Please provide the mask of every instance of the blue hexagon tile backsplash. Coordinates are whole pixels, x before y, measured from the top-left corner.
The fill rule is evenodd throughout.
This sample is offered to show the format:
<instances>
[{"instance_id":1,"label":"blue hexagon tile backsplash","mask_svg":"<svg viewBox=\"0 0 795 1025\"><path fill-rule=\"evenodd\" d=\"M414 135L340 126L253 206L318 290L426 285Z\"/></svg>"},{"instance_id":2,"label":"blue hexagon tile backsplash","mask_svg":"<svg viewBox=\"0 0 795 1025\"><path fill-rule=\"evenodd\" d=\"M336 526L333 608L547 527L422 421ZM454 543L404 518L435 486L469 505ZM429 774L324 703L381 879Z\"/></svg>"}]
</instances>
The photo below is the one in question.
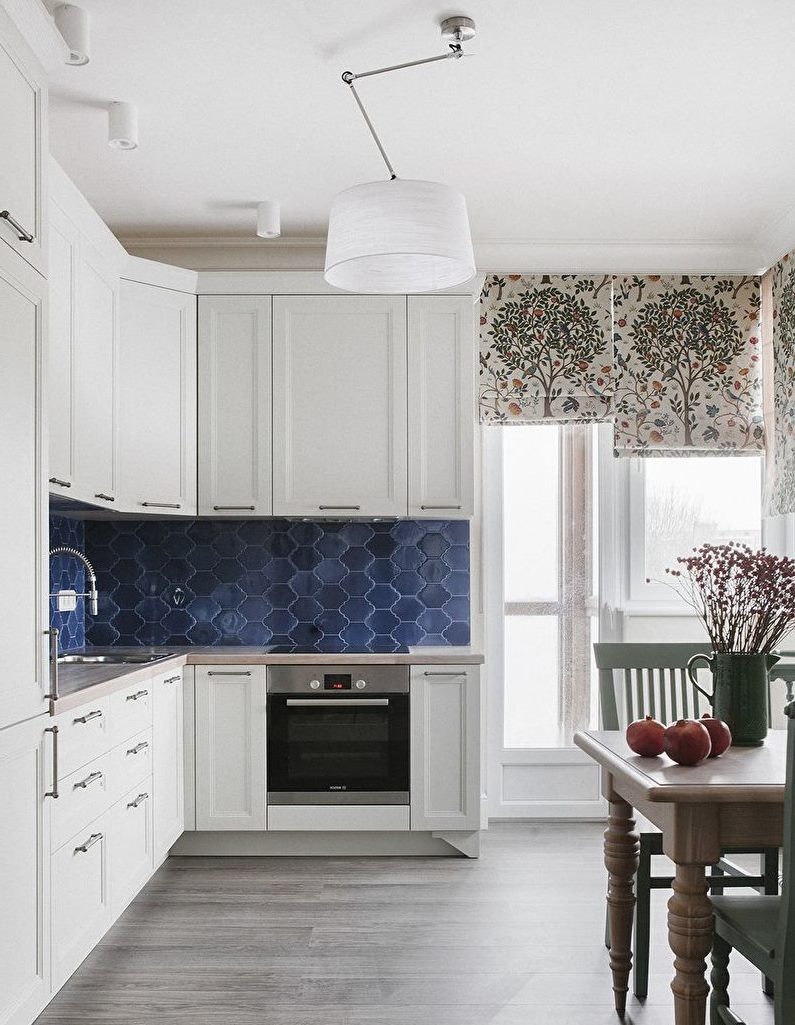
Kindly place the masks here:
<instances>
[{"instance_id":1,"label":"blue hexagon tile backsplash","mask_svg":"<svg viewBox=\"0 0 795 1025\"><path fill-rule=\"evenodd\" d=\"M86 521L85 550L96 568L100 598L98 617L86 617L86 639L93 645L254 645L275 644L313 646L324 651L390 651L414 645L467 645L470 640L470 576L469 525L467 521L311 522L273 519L238 521Z\"/></svg>"}]
</instances>

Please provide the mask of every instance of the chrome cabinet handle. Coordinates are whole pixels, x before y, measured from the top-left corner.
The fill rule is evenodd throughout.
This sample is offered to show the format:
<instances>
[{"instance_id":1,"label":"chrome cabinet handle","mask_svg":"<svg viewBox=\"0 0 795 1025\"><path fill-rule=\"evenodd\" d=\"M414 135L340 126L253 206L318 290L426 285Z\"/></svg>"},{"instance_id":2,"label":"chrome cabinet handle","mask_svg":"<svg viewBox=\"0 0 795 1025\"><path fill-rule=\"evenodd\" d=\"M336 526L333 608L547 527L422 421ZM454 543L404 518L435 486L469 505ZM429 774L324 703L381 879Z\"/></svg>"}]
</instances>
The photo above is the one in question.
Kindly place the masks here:
<instances>
[{"instance_id":1,"label":"chrome cabinet handle","mask_svg":"<svg viewBox=\"0 0 795 1025\"><path fill-rule=\"evenodd\" d=\"M213 505L213 511L255 511L255 505Z\"/></svg>"},{"instance_id":2,"label":"chrome cabinet handle","mask_svg":"<svg viewBox=\"0 0 795 1025\"><path fill-rule=\"evenodd\" d=\"M83 844L78 846L74 849L74 853L85 853L98 842L103 839L103 833L97 833L91 835L87 841Z\"/></svg>"},{"instance_id":3,"label":"chrome cabinet handle","mask_svg":"<svg viewBox=\"0 0 795 1025\"><path fill-rule=\"evenodd\" d=\"M56 627L44 631L49 637L50 680L50 693L44 695L51 703L57 701L59 697L58 691L59 687L58 650L59 631ZM51 707L51 714L54 712Z\"/></svg>"},{"instance_id":4,"label":"chrome cabinet handle","mask_svg":"<svg viewBox=\"0 0 795 1025\"><path fill-rule=\"evenodd\" d=\"M95 493L94 497L106 501L111 502L115 502L115 497L109 495L104 493Z\"/></svg>"},{"instance_id":5,"label":"chrome cabinet handle","mask_svg":"<svg viewBox=\"0 0 795 1025\"><path fill-rule=\"evenodd\" d=\"M52 779L52 789L44 794L45 797L50 797L55 799L59 799L58 776L58 740L59 728L56 724L55 726L46 728L44 732L52 733L53 737Z\"/></svg>"},{"instance_id":6,"label":"chrome cabinet handle","mask_svg":"<svg viewBox=\"0 0 795 1025\"><path fill-rule=\"evenodd\" d=\"M208 671L207 676L251 676L251 671Z\"/></svg>"},{"instance_id":7,"label":"chrome cabinet handle","mask_svg":"<svg viewBox=\"0 0 795 1025\"><path fill-rule=\"evenodd\" d=\"M103 716L102 710L96 710L74 719L73 720L73 724L85 724L92 720L100 718Z\"/></svg>"},{"instance_id":8,"label":"chrome cabinet handle","mask_svg":"<svg viewBox=\"0 0 795 1025\"><path fill-rule=\"evenodd\" d=\"M318 508L320 510L350 510L355 511L360 510L361 506L359 505L319 505Z\"/></svg>"},{"instance_id":9,"label":"chrome cabinet handle","mask_svg":"<svg viewBox=\"0 0 795 1025\"><path fill-rule=\"evenodd\" d=\"M178 503L164 503L145 501L140 502L142 507L163 508L180 509L182 504Z\"/></svg>"},{"instance_id":10,"label":"chrome cabinet handle","mask_svg":"<svg viewBox=\"0 0 795 1025\"><path fill-rule=\"evenodd\" d=\"M145 696L149 694L148 690L144 689L130 695L127 695L125 701L136 701Z\"/></svg>"},{"instance_id":11,"label":"chrome cabinet handle","mask_svg":"<svg viewBox=\"0 0 795 1025\"><path fill-rule=\"evenodd\" d=\"M67 488L71 488L72 484L70 482L60 479L56 477L50 477L48 482Z\"/></svg>"},{"instance_id":12,"label":"chrome cabinet handle","mask_svg":"<svg viewBox=\"0 0 795 1025\"><path fill-rule=\"evenodd\" d=\"M128 755L136 755L149 747L149 743L144 741L127 750L126 753Z\"/></svg>"},{"instance_id":13,"label":"chrome cabinet handle","mask_svg":"<svg viewBox=\"0 0 795 1025\"><path fill-rule=\"evenodd\" d=\"M328 707L333 706L338 708L342 707L357 706L388 706L389 702L389 698L372 698L352 699L340 697L341 698L321 699L287 699L285 703L287 707Z\"/></svg>"},{"instance_id":14,"label":"chrome cabinet handle","mask_svg":"<svg viewBox=\"0 0 795 1025\"><path fill-rule=\"evenodd\" d=\"M79 788L86 789L94 783L99 781L103 777L103 773L100 771L96 771L89 774L85 779L74 784L72 789L77 789Z\"/></svg>"},{"instance_id":15,"label":"chrome cabinet handle","mask_svg":"<svg viewBox=\"0 0 795 1025\"><path fill-rule=\"evenodd\" d=\"M456 677L464 675L464 673L452 671L425 671L423 675L426 677Z\"/></svg>"},{"instance_id":16,"label":"chrome cabinet handle","mask_svg":"<svg viewBox=\"0 0 795 1025\"><path fill-rule=\"evenodd\" d=\"M460 510L463 506L460 504L453 504L449 505L420 505L421 510Z\"/></svg>"},{"instance_id":17,"label":"chrome cabinet handle","mask_svg":"<svg viewBox=\"0 0 795 1025\"><path fill-rule=\"evenodd\" d=\"M5 219L17 232L19 241L31 243L35 240L34 236L30 233L12 216L8 210L2 210L0 213L0 218Z\"/></svg>"},{"instance_id":18,"label":"chrome cabinet handle","mask_svg":"<svg viewBox=\"0 0 795 1025\"><path fill-rule=\"evenodd\" d=\"M174 683L180 681L181 677L179 674L174 676L170 677L164 679L164 684L169 684Z\"/></svg>"},{"instance_id":19,"label":"chrome cabinet handle","mask_svg":"<svg viewBox=\"0 0 795 1025\"><path fill-rule=\"evenodd\" d=\"M127 804L127 808L136 808L140 806L143 802L149 798L149 793L141 793L132 801Z\"/></svg>"}]
</instances>

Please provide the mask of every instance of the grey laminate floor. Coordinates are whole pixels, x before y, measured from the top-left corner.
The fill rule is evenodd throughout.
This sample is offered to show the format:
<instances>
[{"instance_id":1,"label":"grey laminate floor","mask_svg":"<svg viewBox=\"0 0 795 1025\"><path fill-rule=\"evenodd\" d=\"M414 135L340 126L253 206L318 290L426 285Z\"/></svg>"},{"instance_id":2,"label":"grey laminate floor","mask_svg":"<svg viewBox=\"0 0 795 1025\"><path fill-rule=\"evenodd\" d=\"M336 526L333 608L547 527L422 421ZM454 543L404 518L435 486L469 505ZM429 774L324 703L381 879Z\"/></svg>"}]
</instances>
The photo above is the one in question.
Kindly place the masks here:
<instances>
[{"instance_id":1,"label":"grey laminate floor","mask_svg":"<svg viewBox=\"0 0 795 1025\"><path fill-rule=\"evenodd\" d=\"M612 996L602 940L605 878L601 862L601 827L589 824L497 824L485 835L482 859L378 858L169 859L37 1021L45 1025L376 1025L613 1025ZM650 995L644 1007L632 999L624 1025L671 1025L670 958L664 938L664 894L657 892ZM734 958L733 1003L750 1025L772 1025L772 1010L751 967Z\"/></svg>"}]
</instances>

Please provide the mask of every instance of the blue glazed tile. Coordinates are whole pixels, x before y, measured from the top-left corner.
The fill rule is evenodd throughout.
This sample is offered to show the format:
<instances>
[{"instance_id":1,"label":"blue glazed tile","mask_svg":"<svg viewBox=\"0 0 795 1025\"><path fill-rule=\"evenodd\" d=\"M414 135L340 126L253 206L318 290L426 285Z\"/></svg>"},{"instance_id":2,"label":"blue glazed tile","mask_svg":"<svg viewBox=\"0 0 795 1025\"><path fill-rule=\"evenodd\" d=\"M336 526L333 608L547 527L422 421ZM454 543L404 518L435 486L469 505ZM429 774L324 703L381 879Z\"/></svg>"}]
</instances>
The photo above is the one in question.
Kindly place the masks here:
<instances>
[{"instance_id":1,"label":"blue glazed tile","mask_svg":"<svg viewBox=\"0 0 795 1025\"><path fill-rule=\"evenodd\" d=\"M145 571L139 576L134 585L139 592L148 596L156 596L162 593L165 589L169 587L169 581L167 577L159 571Z\"/></svg>"},{"instance_id":2,"label":"blue glazed tile","mask_svg":"<svg viewBox=\"0 0 795 1025\"><path fill-rule=\"evenodd\" d=\"M470 611L470 605L468 597L455 597L446 602L443 606L444 611L450 616L451 620L456 621L469 623Z\"/></svg>"},{"instance_id":3,"label":"blue glazed tile","mask_svg":"<svg viewBox=\"0 0 795 1025\"><path fill-rule=\"evenodd\" d=\"M391 527L391 537L403 546L416 546L424 535L426 531L422 524L416 521L399 521Z\"/></svg>"},{"instance_id":4,"label":"blue glazed tile","mask_svg":"<svg viewBox=\"0 0 795 1025\"><path fill-rule=\"evenodd\" d=\"M218 644L222 636L218 629L211 623L207 622L204 622L195 624L188 632L188 636L191 644L206 646Z\"/></svg>"},{"instance_id":5,"label":"blue glazed tile","mask_svg":"<svg viewBox=\"0 0 795 1025\"><path fill-rule=\"evenodd\" d=\"M408 571L399 574L393 581L393 587L402 595L415 595L425 586L425 581L416 572Z\"/></svg>"},{"instance_id":6,"label":"blue glazed tile","mask_svg":"<svg viewBox=\"0 0 795 1025\"><path fill-rule=\"evenodd\" d=\"M339 635L348 624L347 618L338 611L326 610L316 619L315 624L324 636L333 635Z\"/></svg>"},{"instance_id":7,"label":"blue glazed tile","mask_svg":"<svg viewBox=\"0 0 795 1025\"><path fill-rule=\"evenodd\" d=\"M187 606L196 596L195 592L189 586L182 584L168 584L162 591L163 600L169 605L177 608Z\"/></svg>"},{"instance_id":8,"label":"blue glazed tile","mask_svg":"<svg viewBox=\"0 0 795 1025\"><path fill-rule=\"evenodd\" d=\"M295 544L301 546L313 546L323 535L322 529L318 524L311 522L292 523L288 530L288 535Z\"/></svg>"},{"instance_id":9,"label":"blue glazed tile","mask_svg":"<svg viewBox=\"0 0 795 1025\"><path fill-rule=\"evenodd\" d=\"M272 557L269 551L264 547L257 545L253 545L246 548L236 557L243 568L252 571L259 571L265 568Z\"/></svg>"},{"instance_id":10,"label":"blue glazed tile","mask_svg":"<svg viewBox=\"0 0 795 1025\"><path fill-rule=\"evenodd\" d=\"M374 530L369 524L361 522L352 522L344 524L339 533L351 547L358 546L364 546L374 535Z\"/></svg>"},{"instance_id":11,"label":"blue glazed tile","mask_svg":"<svg viewBox=\"0 0 795 1025\"><path fill-rule=\"evenodd\" d=\"M372 613L365 623L377 634L387 635L400 625L400 620L391 611L380 609Z\"/></svg>"},{"instance_id":12,"label":"blue glazed tile","mask_svg":"<svg viewBox=\"0 0 795 1025\"><path fill-rule=\"evenodd\" d=\"M236 559L237 555L245 548L245 542L233 529L220 534L213 540L213 546L219 555L224 558Z\"/></svg>"},{"instance_id":13,"label":"blue glazed tile","mask_svg":"<svg viewBox=\"0 0 795 1025\"><path fill-rule=\"evenodd\" d=\"M134 583L138 580L142 573L142 565L138 562L132 559L120 559L115 562L110 571L114 579L120 583Z\"/></svg>"},{"instance_id":14,"label":"blue glazed tile","mask_svg":"<svg viewBox=\"0 0 795 1025\"><path fill-rule=\"evenodd\" d=\"M291 579L290 585L295 593L299 596L311 596L321 589L323 583L313 572L296 572Z\"/></svg>"},{"instance_id":15,"label":"blue glazed tile","mask_svg":"<svg viewBox=\"0 0 795 1025\"><path fill-rule=\"evenodd\" d=\"M418 623L426 633L435 634L440 634L452 624L449 618L440 608L427 609L419 618Z\"/></svg>"},{"instance_id":16,"label":"blue glazed tile","mask_svg":"<svg viewBox=\"0 0 795 1025\"><path fill-rule=\"evenodd\" d=\"M288 634L297 625L297 621L293 615L288 611L283 609L275 609L266 617L265 624L275 634Z\"/></svg>"},{"instance_id":17,"label":"blue glazed tile","mask_svg":"<svg viewBox=\"0 0 795 1025\"><path fill-rule=\"evenodd\" d=\"M367 601L360 597L350 599L342 605L340 611L351 623L356 622L364 623L367 618L374 611L374 607Z\"/></svg>"},{"instance_id":18,"label":"blue glazed tile","mask_svg":"<svg viewBox=\"0 0 795 1025\"><path fill-rule=\"evenodd\" d=\"M318 553L316 549L308 546L303 546L296 549L290 556L290 560L296 570L303 571L308 571L314 569L322 560L322 556Z\"/></svg>"},{"instance_id":19,"label":"blue glazed tile","mask_svg":"<svg viewBox=\"0 0 795 1025\"><path fill-rule=\"evenodd\" d=\"M243 572L237 581L242 590L248 595L264 595L271 585L266 573L263 571L251 571Z\"/></svg>"},{"instance_id":20,"label":"blue glazed tile","mask_svg":"<svg viewBox=\"0 0 795 1025\"><path fill-rule=\"evenodd\" d=\"M464 571L468 573L469 569L469 550L467 546L461 545L451 545L444 554L443 559L450 569Z\"/></svg>"},{"instance_id":21,"label":"blue glazed tile","mask_svg":"<svg viewBox=\"0 0 795 1025\"><path fill-rule=\"evenodd\" d=\"M90 624L86 632L86 640L92 644L98 646L109 646L118 643L120 635L118 630L109 623L99 622ZM84 647L81 644L76 647Z\"/></svg>"},{"instance_id":22,"label":"blue glazed tile","mask_svg":"<svg viewBox=\"0 0 795 1025\"><path fill-rule=\"evenodd\" d=\"M368 576L362 572L351 572L341 580L340 585L350 596L364 596L372 587L372 582Z\"/></svg>"},{"instance_id":23,"label":"blue glazed tile","mask_svg":"<svg viewBox=\"0 0 795 1025\"><path fill-rule=\"evenodd\" d=\"M243 601L239 608L241 615L249 622L264 622L266 616L272 611L272 607L269 601L262 597L254 596L250 596Z\"/></svg>"},{"instance_id":24,"label":"blue glazed tile","mask_svg":"<svg viewBox=\"0 0 795 1025\"><path fill-rule=\"evenodd\" d=\"M232 609L237 609L240 604L245 600L246 595L237 584L231 583L223 583L217 585L212 592L211 597L221 608Z\"/></svg>"},{"instance_id":25,"label":"blue glazed tile","mask_svg":"<svg viewBox=\"0 0 795 1025\"><path fill-rule=\"evenodd\" d=\"M426 633L423 638L422 645L429 646L446 646L448 642L443 634L438 634Z\"/></svg>"},{"instance_id":26,"label":"blue glazed tile","mask_svg":"<svg viewBox=\"0 0 795 1025\"><path fill-rule=\"evenodd\" d=\"M187 607L187 610L194 618L198 622L210 622L214 617L220 611L221 607L215 600L208 596L196 597Z\"/></svg>"},{"instance_id":27,"label":"blue glazed tile","mask_svg":"<svg viewBox=\"0 0 795 1025\"><path fill-rule=\"evenodd\" d=\"M192 565L196 571L211 570L220 562L221 557L212 546L202 544L196 547L193 552L191 558Z\"/></svg>"},{"instance_id":28,"label":"blue glazed tile","mask_svg":"<svg viewBox=\"0 0 795 1025\"><path fill-rule=\"evenodd\" d=\"M450 645L468 645L470 642L470 628L468 623L458 622L453 622L444 632L444 636Z\"/></svg>"},{"instance_id":29,"label":"blue glazed tile","mask_svg":"<svg viewBox=\"0 0 795 1025\"><path fill-rule=\"evenodd\" d=\"M134 558L144 549L144 542L136 534L118 534L112 540L109 547L112 552L119 558Z\"/></svg>"},{"instance_id":30,"label":"blue glazed tile","mask_svg":"<svg viewBox=\"0 0 795 1025\"><path fill-rule=\"evenodd\" d=\"M311 623L322 614L323 610L322 606L312 598L304 597L299 599L291 605L289 610L299 623Z\"/></svg>"},{"instance_id":31,"label":"blue glazed tile","mask_svg":"<svg viewBox=\"0 0 795 1025\"><path fill-rule=\"evenodd\" d=\"M419 549L411 547L401 547L392 555L391 560L399 569L408 570L412 570L416 569L422 564L425 559L424 555Z\"/></svg>"},{"instance_id":32,"label":"blue glazed tile","mask_svg":"<svg viewBox=\"0 0 795 1025\"><path fill-rule=\"evenodd\" d=\"M340 608L348 598L347 593L340 587L336 585L326 585L319 590L315 596L317 600L323 608L330 610L336 610Z\"/></svg>"},{"instance_id":33,"label":"blue glazed tile","mask_svg":"<svg viewBox=\"0 0 795 1025\"><path fill-rule=\"evenodd\" d=\"M459 521L450 521L444 524L441 528L441 533L453 544L469 545L469 522L464 519Z\"/></svg>"},{"instance_id":34,"label":"blue glazed tile","mask_svg":"<svg viewBox=\"0 0 795 1025\"><path fill-rule=\"evenodd\" d=\"M167 630L169 635L180 634L185 635L190 628L195 624L194 618L184 609L172 609L162 618L162 624Z\"/></svg>"},{"instance_id":35,"label":"blue glazed tile","mask_svg":"<svg viewBox=\"0 0 795 1025\"><path fill-rule=\"evenodd\" d=\"M318 564L314 571L317 576L323 581L327 583L339 583L348 573L347 567L335 559L327 558Z\"/></svg>"},{"instance_id":36,"label":"blue glazed tile","mask_svg":"<svg viewBox=\"0 0 795 1025\"><path fill-rule=\"evenodd\" d=\"M437 558L443 555L445 551L449 548L449 542L445 539L441 533L428 533L418 542L418 547L428 558Z\"/></svg>"},{"instance_id":37,"label":"blue glazed tile","mask_svg":"<svg viewBox=\"0 0 795 1025\"><path fill-rule=\"evenodd\" d=\"M350 547L340 558L341 562L352 571L365 570L374 560L374 555L365 548L357 547Z\"/></svg>"},{"instance_id":38,"label":"blue glazed tile","mask_svg":"<svg viewBox=\"0 0 795 1025\"><path fill-rule=\"evenodd\" d=\"M219 580L226 583L231 583L237 580L243 571L243 569L237 559L229 557L223 557L212 571L213 575Z\"/></svg>"},{"instance_id":39,"label":"blue glazed tile","mask_svg":"<svg viewBox=\"0 0 795 1025\"><path fill-rule=\"evenodd\" d=\"M262 623L249 621L240 631L239 636L240 643L244 645L257 646L265 646L270 640L272 634L268 627Z\"/></svg>"},{"instance_id":40,"label":"blue glazed tile","mask_svg":"<svg viewBox=\"0 0 795 1025\"><path fill-rule=\"evenodd\" d=\"M420 644L424 637L424 632L420 626L414 622L402 622L392 631L392 635L398 643L407 646L414 646Z\"/></svg>"},{"instance_id":41,"label":"blue glazed tile","mask_svg":"<svg viewBox=\"0 0 795 1025\"><path fill-rule=\"evenodd\" d=\"M403 622L416 622L424 610L425 606L415 597L404 596L395 604L391 608L392 612Z\"/></svg>"},{"instance_id":42,"label":"blue glazed tile","mask_svg":"<svg viewBox=\"0 0 795 1025\"><path fill-rule=\"evenodd\" d=\"M343 536L337 532L331 533L326 532L323 536L315 545L318 552L326 559L337 560L348 549L349 545Z\"/></svg>"},{"instance_id":43,"label":"blue glazed tile","mask_svg":"<svg viewBox=\"0 0 795 1025\"><path fill-rule=\"evenodd\" d=\"M391 586L384 584L377 584L370 589L366 594L367 600L371 602L376 609L390 610L400 598L400 594Z\"/></svg>"},{"instance_id":44,"label":"blue glazed tile","mask_svg":"<svg viewBox=\"0 0 795 1025\"><path fill-rule=\"evenodd\" d=\"M290 631L290 638L293 643L297 645L314 645L322 635L321 630L312 623L300 622Z\"/></svg>"},{"instance_id":45,"label":"blue glazed tile","mask_svg":"<svg viewBox=\"0 0 795 1025\"><path fill-rule=\"evenodd\" d=\"M150 570L160 570L170 561L170 557L167 551L161 547L144 547L137 557L138 563L141 569Z\"/></svg>"},{"instance_id":46,"label":"blue glazed tile","mask_svg":"<svg viewBox=\"0 0 795 1025\"><path fill-rule=\"evenodd\" d=\"M419 568L418 572L424 579L430 583L441 583L450 572L450 570L446 563L440 558L428 558Z\"/></svg>"},{"instance_id":47,"label":"blue glazed tile","mask_svg":"<svg viewBox=\"0 0 795 1025\"><path fill-rule=\"evenodd\" d=\"M159 597L153 596L146 596L136 606L134 611L147 623L155 623L160 621L169 611L169 607Z\"/></svg>"},{"instance_id":48,"label":"blue glazed tile","mask_svg":"<svg viewBox=\"0 0 795 1025\"><path fill-rule=\"evenodd\" d=\"M250 520L240 521L235 529L240 539L248 548L259 547L267 550L274 533L274 521Z\"/></svg>"},{"instance_id":49,"label":"blue glazed tile","mask_svg":"<svg viewBox=\"0 0 795 1025\"><path fill-rule=\"evenodd\" d=\"M268 598L275 609L288 609L291 604L295 601L297 596L291 587L287 584L278 584L269 588L267 592Z\"/></svg>"},{"instance_id":50,"label":"blue glazed tile","mask_svg":"<svg viewBox=\"0 0 795 1025\"><path fill-rule=\"evenodd\" d=\"M295 571L288 558L279 557L273 559L266 567L264 571L272 583L285 583L289 581Z\"/></svg>"},{"instance_id":51,"label":"blue glazed tile","mask_svg":"<svg viewBox=\"0 0 795 1025\"><path fill-rule=\"evenodd\" d=\"M206 596L210 594L219 581L215 575L208 571L201 571L193 575L189 581L189 588L198 596Z\"/></svg>"},{"instance_id":52,"label":"blue glazed tile","mask_svg":"<svg viewBox=\"0 0 795 1025\"><path fill-rule=\"evenodd\" d=\"M271 544L271 551L274 557L280 559L285 558L291 554L297 547L287 534L276 534L273 538Z\"/></svg>"},{"instance_id":53,"label":"blue glazed tile","mask_svg":"<svg viewBox=\"0 0 795 1025\"><path fill-rule=\"evenodd\" d=\"M430 609L440 608L449 600L450 594L441 584L428 584L418 592L418 598Z\"/></svg>"},{"instance_id":54,"label":"blue glazed tile","mask_svg":"<svg viewBox=\"0 0 795 1025\"><path fill-rule=\"evenodd\" d=\"M391 559L383 558L376 558L370 565L367 570L368 574L373 581L377 583L389 583L396 577L399 571Z\"/></svg>"},{"instance_id":55,"label":"blue glazed tile","mask_svg":"<svg viewBox=\"0 0 795 1025\"><path fill-rule=\"evenodd\" d=\"M372 631L362 622L352 622L342 630L340 636L349 646L355 649L366 649L372 637L374 636Z\"/></svg>"},{"instance_id":56,"label":"blue glazed tile","mask_svg":"<svg viewBox=\"0 0 795 1025\"><path fill-rule=\"evenodd\" d=\"M388 559L395 552L398 547L398 542L392 537L391 533L381 531L375 534L366 544L367 549L372 555L378 559Z\"/></svg>"},{"instance_id":57,"label":"blue glazed tile","mask_svg":"<svg viewBox=\"0 0 795 1025\"><path fill-rule=\"evenodd\" d=\"M375 652L394 652L398 647L398 642L391 636L375 635L368 643L368 650Z\"/></svg>"},{"instance_id":58,"label":"blue glazed tile","mask_svg":"<svg viewBox=\"0 0 795 1025\"><path fill-rule=\"evenodd\" d=\"M239 612L234 609L224 609L213 618L212 623L218 630L222 637L231 638L236 638L246 622L244 618Z\"/></svg>"},{"instance_id":59,"label":"blue glazed tile","mask_svg":"<svg viewBox=\"0 0 795 1025\"><path fill-rule=\"evenodd\" d=\"M328 635L321 638L315 643L315 647L321 652L338 653L346 651L348 647L346 643L341 637Z\"/></svg>"},{"instance_id":60,"label":"blue glazed tile","mask_svg":"<svg viewBox=\"0 0 795 1025\"><path fill-rule=\"evenodd\" d=\"M456 596L465 596L469 594L469 574L458 571L449 574L445 580L444 585L451 595Z\"/></svg>"}]
</instances>

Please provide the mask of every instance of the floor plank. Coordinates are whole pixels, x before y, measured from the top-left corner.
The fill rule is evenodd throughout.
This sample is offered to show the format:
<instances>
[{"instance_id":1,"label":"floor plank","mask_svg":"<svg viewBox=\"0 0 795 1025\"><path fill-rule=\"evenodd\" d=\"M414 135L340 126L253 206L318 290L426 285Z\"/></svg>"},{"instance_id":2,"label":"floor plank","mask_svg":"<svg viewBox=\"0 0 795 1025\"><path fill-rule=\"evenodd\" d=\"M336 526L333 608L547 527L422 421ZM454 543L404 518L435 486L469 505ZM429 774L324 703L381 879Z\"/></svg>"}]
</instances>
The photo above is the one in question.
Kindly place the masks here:
<instances>
[{"instance_id":1,"label":"floor plank","mask_svg":"<svg viewBox=\"0 0 795 1025\"><path fill-rule=\"evenodd\" d=\"M40 1025L384 1025L615 1025L610 980L603 944L605 878L601 862L601 827L595 824L500 823L485 834L480 860L417 858L173 858L166 863L39 1018ZM631 999L624 1025L668 1025L672 1020L670 955L665 939L665 893L654 893L654 928L649 999L642 1004ZM733 1001L750 1025L772 1025L772 1005L761 993L758 973L735 956L732 983Z\"/></svg>"}]
</instances>

